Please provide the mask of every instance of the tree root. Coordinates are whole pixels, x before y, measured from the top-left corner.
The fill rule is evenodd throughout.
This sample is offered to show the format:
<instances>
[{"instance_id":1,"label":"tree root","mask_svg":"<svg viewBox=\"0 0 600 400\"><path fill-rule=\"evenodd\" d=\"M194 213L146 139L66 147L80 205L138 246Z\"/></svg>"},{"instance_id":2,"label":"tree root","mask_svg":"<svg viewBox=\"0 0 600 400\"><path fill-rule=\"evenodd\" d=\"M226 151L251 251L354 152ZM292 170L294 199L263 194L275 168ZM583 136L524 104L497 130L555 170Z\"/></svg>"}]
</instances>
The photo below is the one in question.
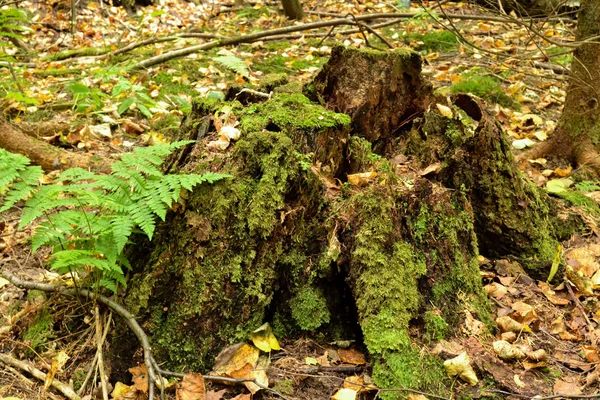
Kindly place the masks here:
<instances>
[{"instance_id":1,"label":"tree root","mask_svg":"<svg viewBox=\"0 0 600 400\"><path fill-rule=\"evenodd\" d=\"M46 378L46 373L32 366L30 363L16 359L7 354L0 353L0 362L20 369L27 372L36 378L44 382ZM68 385L55 379L51 382L51 386L58 390L66 397L71 400L79 400L82 398L76 394L74 390Z\"/></svg>"},{"instance_id":2,"label":"tree root","mask_svg":"<svg viewBox=\"0 0 600 400\"><path fill-rule=\"evenodd\" d=\"M43 283L34 282L23 280L17 277L10 272L5 270L0 274L6 279L19 288L31 290L40 290L46 292L53 292L68 296L74 296L92 300L96 300L104 304L116 314L122 317L127 325L135 335L139 341L143 349L144 357L144 362L147 369L149 378L148 395L148 400L154 400L155 396L155 385L158 375L161 391L160 398L164 400L164 386L161 371L156 362L153 355L149 340L145 332L137 322L132 314L119 304L105 296L99 295L85 289L69 289L63 286ZM80 397L73 392L74 398L79 399Z\"/></svg>"}]
</instances>

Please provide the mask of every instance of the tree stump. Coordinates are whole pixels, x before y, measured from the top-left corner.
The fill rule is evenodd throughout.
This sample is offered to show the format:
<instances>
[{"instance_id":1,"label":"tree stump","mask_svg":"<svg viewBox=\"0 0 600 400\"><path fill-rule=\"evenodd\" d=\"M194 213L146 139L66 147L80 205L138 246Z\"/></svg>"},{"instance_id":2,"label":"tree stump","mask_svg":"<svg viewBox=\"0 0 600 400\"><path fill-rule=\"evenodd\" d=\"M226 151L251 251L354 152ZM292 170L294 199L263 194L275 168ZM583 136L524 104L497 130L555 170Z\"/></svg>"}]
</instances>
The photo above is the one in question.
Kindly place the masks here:
<instances>
[{"instance_id":1,"label":"tree stump","mask_svg":"<svg viewBox=\"0 0 600 400\"><path fill-rule=\"evenodd\" d=\"M364 344L373 362L375 384L385 388L403 387L427 390L441 394L451 386L440 359L420 352L421 346L452 335L469 314L491 326L486 295L482 288L477 258L482 244L489 251L498 240L496 255L523 252L529 257L544 257L556 242L551 238L545 221L550 215L543 196L520 176L501 132L477 101L460 97L441 114L429 87L420 76L420 57L410 52L382 53L338 48L306 92L324 104L315 106L303 94L277 94L262 103L243 106L239 103L197 102L175 139L199 139L174 156L168 168L185 172L219 171L231 174L233 178L194 190L171 212L151 243L139 244L132 251L139 261L128 289L126 304L148 328L159 362L199 371L209 369L216 354L226 345L247 339L248 332L269 321L280 338L292 338L311 331L329 339L355 339ZM206 143L214 138L223 115L238 122L242 137L225 151L210 150ZM114 344L119 355L127 354L127 340L120 338ZM399 398L399 393L385 392L385 398ZM514 209L511 219L502 213Z\"/></svg>"}]
</instances>

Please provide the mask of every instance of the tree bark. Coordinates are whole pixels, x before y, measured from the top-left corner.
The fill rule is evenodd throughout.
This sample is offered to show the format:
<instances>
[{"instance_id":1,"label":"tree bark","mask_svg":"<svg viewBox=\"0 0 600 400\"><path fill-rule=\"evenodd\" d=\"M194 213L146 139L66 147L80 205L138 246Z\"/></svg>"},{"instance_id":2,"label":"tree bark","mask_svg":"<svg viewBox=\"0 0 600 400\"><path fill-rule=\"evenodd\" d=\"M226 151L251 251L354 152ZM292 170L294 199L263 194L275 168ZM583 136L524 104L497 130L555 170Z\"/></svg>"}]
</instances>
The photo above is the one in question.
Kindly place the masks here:
<instances>
[{"instance_id":1,"label":"tree bark","mask_svg":"<svg viewBox=\"0 0 600 400\"><path fill-rule=\"evenodd\" d=\"M281 0L282 5L284 10L284 14L290 19L297 20L302 20L305 16L300 0Z\"/></svg>"},{"instance_id":2,"label":"tree bark","mask_svg":"<svg viewBox=\"0 0 600 400\"><path fill-rule=\"evenodd\" d=\"M51 145L43 141L31 137L37 134L33 128L27 124L28 134L22 132L5 121L0 121L0 147L11 152L21 154L26 156L31 160L33 164L41 166L44 171L49 172L53 170L64 169L74 167L89 168L99 172L109 172L110 168L105 159L69 152Z\"/></svg>"},{"instance_id":3,"label":"tree bark","mask_svg":"<svg viewBox=\"0 0 600 400\"><path fill-rule=\"evenodd\" d=\"M591 167L600 173L600 157L598 153L598 143L600 143L600 68L600 45L597 38L589 43L584 43L575 50L571 70L571 74L563 113L559 122L556 136L566 135L561 144L557 138L557 145L552 149L564 153L570 150L577 164ZM578 16L577 40L581 41L600 36L600 2L593 0L584 0Z\"/></svg>"}]
</instances>

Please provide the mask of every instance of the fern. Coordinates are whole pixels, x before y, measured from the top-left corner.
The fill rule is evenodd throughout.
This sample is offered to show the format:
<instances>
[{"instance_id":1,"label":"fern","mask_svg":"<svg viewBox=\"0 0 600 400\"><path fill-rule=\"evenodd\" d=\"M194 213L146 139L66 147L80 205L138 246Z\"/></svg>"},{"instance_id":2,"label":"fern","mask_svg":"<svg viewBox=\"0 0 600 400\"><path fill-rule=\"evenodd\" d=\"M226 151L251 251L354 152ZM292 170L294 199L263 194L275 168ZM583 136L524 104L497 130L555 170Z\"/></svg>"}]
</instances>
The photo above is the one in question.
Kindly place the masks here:
<instances>
[{"instance_id":1,"label":"fern","mask_svg":"<svg viewBox=\"0 0 600 400\"><path fill-rule=\"evenodd\" d=\"M51 268L61 273L85 270L93 274L97 285L115 291L118 285L125 285L124 269L129 268L129 263L123 255L123 251L133 233L139 230L152 240L158 218L164 221L168 211L174 202L178 201L183 190L191 190L199 184L216 182L230 176L211 172L203 175L191 174L163 174L160 167L164 159L174 150L192 142L185 141L136 149L111 165L112 175L101 175L79 168L72 168L61 173L53 184L42 186L37 185L42 173L41 168L29 166L29 160L25 157L0 150L0 200L4 200L0 212L7 210L19 201L26 200L19 227L24 227L33 223L37 223L32 240L32 249L36 251L43 246L52 246Z\"/></svg>"},{"instance_id":2,"label":"fern","mask_svg":"<svg viewBox=\"0 0 600 400\"><path fill-rule=\"evenodd\" d=\"M213 58L214 61L225 66L227 68L235 72L240 75L247 77L249 76L249 70L244 61L237 57L231 55L222 56Z\"/></svg>"}]
</instances>

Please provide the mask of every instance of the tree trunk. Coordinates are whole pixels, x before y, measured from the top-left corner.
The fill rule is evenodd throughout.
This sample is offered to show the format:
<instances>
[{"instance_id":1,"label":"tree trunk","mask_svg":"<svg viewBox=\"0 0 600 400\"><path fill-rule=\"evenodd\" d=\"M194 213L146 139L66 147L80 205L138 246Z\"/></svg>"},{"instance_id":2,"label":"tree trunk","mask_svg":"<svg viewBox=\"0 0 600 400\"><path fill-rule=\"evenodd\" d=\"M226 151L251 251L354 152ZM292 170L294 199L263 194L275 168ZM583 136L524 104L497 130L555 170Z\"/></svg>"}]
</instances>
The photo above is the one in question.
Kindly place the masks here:
<instances>
[{"instance_id":1,"label":"tree trunk","mask_svg":"<svg viewBox=\"0 0 600 400\"><path fill-rule=\"evenodd\" d=\"M281 0L282 5L284 10L284 14L290 19L297 20L302 20L305 16L300 0Z\"/></svg>"},{"instance_id":2,"label":"tree trunk","mask_svg":"<svg viewBox=\"0 0 600 400\"><path fill-rule=\"evenodd\" d=\"M172 212L151 243L137 243L132 259L140 260L128 288L126 303L150 331L157 358L174 368L183 365L196 371L210 368L215 353L231 342L247 340L248 333L268 320L279 337L288 338L311 332L327 339L354 339L365 344L372 360L374 381L382 388L402 387L427 390L441 395L451 384L439 358L420 353L420 346L456 333L467 313L490 324L487 298L482 289L477 256L498 244L496 254L509 254L547 261L546 249L556 246L546 223L553 217L543 196L519 174L502 133L479 103L465 96L448 106L453 115L443 114L429 104L440 102L420 76L420 58L412 52L386 53L335 48L329 62L307 90L330 110L312 103L303 95L284 87L275 88L273 99L243 107L238 101L228 104L228 118L238 121L242 137L225 152L207 151L206 142L217 137L215 122L223 112L223 103L197 102L175 139L198 139L170 159L169 169L188 172L223 171L234 178L195 190ZM116 372L128 368L132 349L127 339L121 336L112 345L119 358L112 360ZM385 398L400 398L397 392L386 392ZM432 163L440 163L439 167L422 169Z\"/></svg>"},{"instance_id":3,"label":"tree trunk","mask_svg":"<svg viewBox=\"0 0 600 400\"><path fill-rule=\"evenodd\" d=\"M600 44L596 39L589 43L583 44L575 50L571 70L571 75L563 112L556 131L553 135L558 136L556 145L553 150L564 153L570 150L575 160L579 165L591 167L600 174L600 157L598 153L598 143L600 143L600 68ZM584 0L578 16L577 40L582 41L600 35L600 2L593 0Z\"/></svg>"}]
</instances>

